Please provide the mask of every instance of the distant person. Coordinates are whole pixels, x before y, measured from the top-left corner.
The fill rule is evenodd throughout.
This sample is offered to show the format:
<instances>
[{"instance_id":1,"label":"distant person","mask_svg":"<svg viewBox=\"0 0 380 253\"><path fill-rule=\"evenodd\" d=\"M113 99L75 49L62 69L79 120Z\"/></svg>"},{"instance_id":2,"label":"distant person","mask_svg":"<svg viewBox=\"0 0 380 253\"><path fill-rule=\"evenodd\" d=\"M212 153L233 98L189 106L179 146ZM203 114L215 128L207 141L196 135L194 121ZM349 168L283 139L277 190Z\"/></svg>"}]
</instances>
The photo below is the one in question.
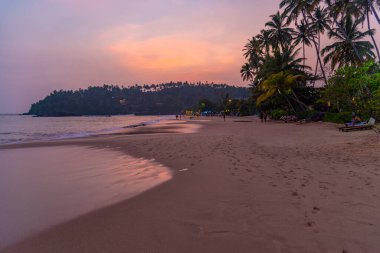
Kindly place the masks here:
<instances>
[{"instance_id":1,"label":"distant person","mask_svg":"<svg viewBox=\"0 0 380 253\"><path fill-rule=\"evenodd\" d=\"M264 123L266 123L268 115L266 112L263 112L263 115Z\"/></svg>"},{"instance_id":2,"label":"distant person","mask_svg":"<svg viewBox=\"0 0 380 253\"><path fill-rule=\"evenodd\" d=\"M178 116L179 118L178 113L176 116L176 120L178 120Z\"/></svg>"},{"instance_id":3,"label":"distant person","mask_svg":"<svg viewBox=\"0 0 380 253\"><path fill-rule=\"evenodd\" d=\"M264 115L263 111L260 111L259 116L262 123L264 122Z\"/></svg>"},{"instance_id":4,"label":"distant person","mask_svg":"<svg viewBox=\"0 0 380 253\"><path fill-rule=\"evenodd\" d=\"M362 119L357 115L356 115L352 117L352 125L354 125L362 122Z\"/></svg>"},{"instance_id":5,"label":"distant person","mask_svg":"<svg viewBox=\"0 0 380 253\"><path fill-rule=\"evenodd\" d=\"M224 121L226 121L226 113L224 112L222 113Z\"/></svg>"}]
</instances>

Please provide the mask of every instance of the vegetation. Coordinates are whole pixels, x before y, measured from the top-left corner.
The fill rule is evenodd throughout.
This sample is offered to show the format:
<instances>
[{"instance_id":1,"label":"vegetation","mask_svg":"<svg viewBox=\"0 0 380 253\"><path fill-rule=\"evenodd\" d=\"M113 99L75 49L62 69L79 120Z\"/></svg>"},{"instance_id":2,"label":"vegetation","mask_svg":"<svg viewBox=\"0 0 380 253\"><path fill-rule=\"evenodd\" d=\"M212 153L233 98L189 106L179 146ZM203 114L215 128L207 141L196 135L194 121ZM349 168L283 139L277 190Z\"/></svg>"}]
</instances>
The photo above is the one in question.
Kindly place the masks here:
<instances>
[{"instance_id":1,"label":"vegetation","mask_svg":"<svg viewBox=\"0 0 380 253\"><path fill-rule=\"evenodd\" d=\"M338 69L333 77L330 79L323 92L322 102L329 104L330 112L355 112L360 114L363 116L372 116L379 117L379 99L378 95L380 92L380 65L370 62L360 66L348 66Z\"/></svg>"},{"instance_id":2,"label":"vegetation","mask_svg":"<svg viewBox=\"0 0 380 253\"><path fill-rule=\"evenodd\" d=\"M297 115L303 117L310 117L314 111L325 111L325 120L337 122L349 121L354 112L366 117L370 116L380 118L380 68L378 62L380 56L377 44L374 37L375 31L371 25L371 15L375 16L380 26L380 19L378 13L380 5L380 1L367 0L282 0L276 13L271 16L264 29L250 39L243 49L246 62L242 67L240 72L244 81L249 81L251 86L251 98L255 103L255 107L259 110L270 111L274 119L286 115ZM311 67L306 65L306 47L314 47L316 62L313 72ZM325 36L328 42L326 46L322 48L321 43L321 36ZM323 86L315 88L316 81ZM331 77L326 75L329 66Z\"/></svg>"},{"instance_id":3,"label":"vegetation","mask_svg":"<svg viewBox=\"0 0 380 253\"><path fill-rule=\"evenodd\" d=\"M85 115L108 115L127 114L150 115L164 115L177 114L189 109L200 109L204 110L209 109L221 110L225 108L229 99L244 99L249 96L249 92L247 88L241 87L228 86L224 84L205 84L199 83L195 84L174 82L156 85L149 85L126 87L122 87L110 85L105 85L101 87L91 87L74 91L55 91L40 101L32 105L28 113L29 114L41 116L62 116ZM198 108L204 103L205 108Z\"/></svg>"}]
</instances>

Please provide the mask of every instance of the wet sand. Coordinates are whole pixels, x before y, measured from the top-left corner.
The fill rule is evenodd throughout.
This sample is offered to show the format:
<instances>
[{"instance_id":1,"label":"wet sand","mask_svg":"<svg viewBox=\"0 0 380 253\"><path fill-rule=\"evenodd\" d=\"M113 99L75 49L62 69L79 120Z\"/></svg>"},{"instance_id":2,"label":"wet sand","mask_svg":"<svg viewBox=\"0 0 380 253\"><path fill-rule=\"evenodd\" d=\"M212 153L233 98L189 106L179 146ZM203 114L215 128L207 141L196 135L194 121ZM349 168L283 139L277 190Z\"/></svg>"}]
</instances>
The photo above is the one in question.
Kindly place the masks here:
<instances>
[{"instance_id":1,"label":"wet sand","mask_svg":"<svg viewBox=\"0 0 380 253\"><path fill-rule=\"evenodd\" d=\"M61 146L57 147L42 147L11 149L0 150L0 159L1 163L0 176L0 249L53 226L72 219L89 212L121 201L139 194L171 178L171 173L169 169L152 160L137 159L119 151L77 146Z\"/></svg>"},{"instance_id":2,"label":"wet sand","mask_svg":"<svg viewBox=\"0 0 380 253\"><path fill-rule=\"evenodd\" d=\"M334 124L316 123L301 125L272 122L261 124L256 118L251 122L234 122L233 118L224 122L219 118L208 121L193 121L150 126L129 130L125 133L92 138L23 145L24 146L89 145L96 147L117 149L138 158L153 159L173 170L174 178L133 198L93 212L57 226L10 247L0 252L200 252L380 252L380 246L380 135L372 131L340 133ZM179 129L188 126L193 127L198 132L180 133Z\"/></svg>"}]
</instances>

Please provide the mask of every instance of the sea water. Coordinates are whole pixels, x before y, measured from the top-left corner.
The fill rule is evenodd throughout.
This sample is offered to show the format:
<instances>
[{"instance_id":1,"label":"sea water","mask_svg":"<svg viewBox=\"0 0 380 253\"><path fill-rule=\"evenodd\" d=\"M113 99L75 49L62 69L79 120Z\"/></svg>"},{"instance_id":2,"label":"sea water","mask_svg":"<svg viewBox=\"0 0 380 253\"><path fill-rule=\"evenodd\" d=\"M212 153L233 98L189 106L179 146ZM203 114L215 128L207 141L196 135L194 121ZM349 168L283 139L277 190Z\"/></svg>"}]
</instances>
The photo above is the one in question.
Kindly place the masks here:
<instances>
[{"instance_id":1,"label":"sea water","mask_svg":"<svg viewBox=\"0 0 380 253\"><path fill-rule=\"evenodd\" d=\"M123 128L141 124L152 124L163 119L174 118L169 116L136 116L132 115L114 116L92 116L70 117L36 117L20 115L0 115L0 144L20 143L25 142L43 140L61 139L68 138L82 137L111 132L123 129Z\"/></svg>"}]
</instances>

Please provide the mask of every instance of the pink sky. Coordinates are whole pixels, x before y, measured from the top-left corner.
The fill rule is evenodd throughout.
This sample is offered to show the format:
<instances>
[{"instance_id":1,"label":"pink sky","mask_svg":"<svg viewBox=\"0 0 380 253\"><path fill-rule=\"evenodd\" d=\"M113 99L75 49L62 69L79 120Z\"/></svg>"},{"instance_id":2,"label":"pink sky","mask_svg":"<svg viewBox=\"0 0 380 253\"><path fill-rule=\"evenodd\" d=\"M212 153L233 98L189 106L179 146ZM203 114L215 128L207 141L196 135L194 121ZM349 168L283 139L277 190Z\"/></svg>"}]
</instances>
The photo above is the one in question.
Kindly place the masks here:
<instances>
[{"instance_id":1,"label":"pink sky","mask_svg":"<svg viewBox=\"0 0 380 253\"><path fill-rule=\"evenodd\" d=\"M151 83L159 83L171 81L204 81L237 85L246 85L240 78L240 68L244 61L241 50L248 39L259 32L264 26L270 15L276 12L278 7L278 1L254 0L154 0L127 1L123 0L25 0L15 1L8 0L0 2L0 113L8 112L17 113L27 111L31 103L41 99L55 89L70 89L85 88L91 85L113 84L124 85Z\"/></svg>"}]
</instances>

